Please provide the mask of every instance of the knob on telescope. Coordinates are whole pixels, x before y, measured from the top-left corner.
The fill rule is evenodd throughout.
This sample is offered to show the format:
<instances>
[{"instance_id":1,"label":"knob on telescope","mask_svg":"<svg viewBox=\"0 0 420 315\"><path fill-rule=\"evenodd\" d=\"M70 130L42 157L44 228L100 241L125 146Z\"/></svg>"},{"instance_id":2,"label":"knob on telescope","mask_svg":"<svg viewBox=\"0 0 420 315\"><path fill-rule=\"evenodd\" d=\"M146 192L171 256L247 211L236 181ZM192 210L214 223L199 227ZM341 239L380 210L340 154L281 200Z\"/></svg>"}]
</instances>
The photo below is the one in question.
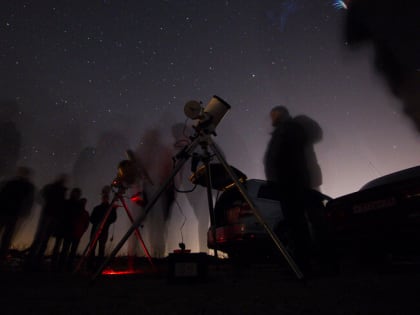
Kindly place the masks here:
<instances>
[{"instance_id":1,"label":"knob on telescope","mask_svg":"<svg viewBox=\"0 0 420 315\"><path fill-rule=\"evenodd\" d=\"M193 120L197 119L201 119L201 118L203 114L203 109L201 106L202 103L195 100L189 100L184 106L184 114L189 118Z\"/></svg>"}]
</instances>

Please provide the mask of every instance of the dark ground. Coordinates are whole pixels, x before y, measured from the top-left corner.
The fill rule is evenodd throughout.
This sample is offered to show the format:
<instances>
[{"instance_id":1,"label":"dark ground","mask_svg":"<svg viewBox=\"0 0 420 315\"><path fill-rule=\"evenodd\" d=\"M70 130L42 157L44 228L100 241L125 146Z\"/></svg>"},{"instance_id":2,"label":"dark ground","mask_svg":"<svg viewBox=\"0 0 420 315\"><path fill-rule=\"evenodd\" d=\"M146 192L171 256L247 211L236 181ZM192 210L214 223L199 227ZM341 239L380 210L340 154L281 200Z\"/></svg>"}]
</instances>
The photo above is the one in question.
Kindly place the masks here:
<instances>
[{"instance_id":1,"label":"dark ground","mask_svg":"<svg viewBox=\"0 0 420 315\"><path fill-rule=\"evenodd\" d=\"M420 314L420 268L413 262L400 261L380 268L374 268L354 263L342 266L340 274L334 276L316 275L305 283L298 281L288 268L274 264L252 264L237 271L227 260L220 262L210 262L207 276L204 281L192 282L180 281L186 278L175 278L174 282L168 282L168 260L162 260L157 262L160 273L150 273L150 265L145 261L136 266L145 271L141 274L100 276L93 284L89 275L41 271L35 272L23 272L17 263L3 267L0 276L1 302L0 314L171 314L339 314Z\"/></svg>"}]
</instances>

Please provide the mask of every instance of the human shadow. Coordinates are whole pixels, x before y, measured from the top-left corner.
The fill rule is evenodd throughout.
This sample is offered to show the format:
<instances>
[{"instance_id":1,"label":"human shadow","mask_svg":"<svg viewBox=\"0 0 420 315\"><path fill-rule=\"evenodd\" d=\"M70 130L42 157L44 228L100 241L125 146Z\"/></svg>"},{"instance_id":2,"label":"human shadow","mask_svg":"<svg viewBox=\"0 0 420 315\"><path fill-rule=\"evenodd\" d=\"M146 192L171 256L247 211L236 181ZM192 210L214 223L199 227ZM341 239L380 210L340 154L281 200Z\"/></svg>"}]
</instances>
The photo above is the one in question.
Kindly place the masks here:
<instances>
[{"instance_id":1,"label":"human shadow","mask_svg":"<svg viewBox=\"0 0 420 315\"><path fill-rule=\"evenodd\" d=\"M135 151L136 157L141 164L147 175L142 184L144 197L148 200L157 193L172 172L172 150L164 143L162 134L160 130L156 128L151 128L144 132ZM172 182L167 189L162 194L147 214L144 223L145 230L147 233L150 247L151 255L158 258L163 257L165 253L166 245L166 240L168 233L168 224L171 214L171 206L174 200L174 191Z\"/></svg>"},{"instance_id":2,"label":"human shadow","mask_svg":"<svg viewBox=\"0 0 420 315\"><path fill-rule=\"evenodd\" d=\"M320 125L313 119L308 116L304 115L298 115L294 117L294 121L298 123L302 128L304 132L305 138L305 155L307 167L309 174L309 184L311 189L319 190L321 185L323 181L322 172L316 155L315 148L315 144L321 141L323 137L323 131Z\"/></svg>"}]
</instances>

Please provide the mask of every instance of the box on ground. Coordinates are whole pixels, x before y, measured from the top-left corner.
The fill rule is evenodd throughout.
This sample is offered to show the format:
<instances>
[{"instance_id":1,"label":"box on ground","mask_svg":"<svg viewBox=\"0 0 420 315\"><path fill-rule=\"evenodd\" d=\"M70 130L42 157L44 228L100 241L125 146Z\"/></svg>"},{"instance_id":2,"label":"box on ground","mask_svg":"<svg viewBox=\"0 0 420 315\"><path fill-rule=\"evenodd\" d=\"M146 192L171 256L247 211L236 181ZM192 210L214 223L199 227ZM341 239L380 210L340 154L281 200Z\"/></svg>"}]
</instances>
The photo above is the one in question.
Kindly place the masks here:
<instances>
[{"instance_id":1,"label":"box on ground","mask_svg":"<svg viewBox=\"0 0 420 315\"><path fill-rule=\"evenodd\" d=\"M203 281L207 278L208 266L208 255L205 253L197 253L179 252L168 254L168 281L173 283L188 282L199 282Z\"/></svg>"}]
</instances>

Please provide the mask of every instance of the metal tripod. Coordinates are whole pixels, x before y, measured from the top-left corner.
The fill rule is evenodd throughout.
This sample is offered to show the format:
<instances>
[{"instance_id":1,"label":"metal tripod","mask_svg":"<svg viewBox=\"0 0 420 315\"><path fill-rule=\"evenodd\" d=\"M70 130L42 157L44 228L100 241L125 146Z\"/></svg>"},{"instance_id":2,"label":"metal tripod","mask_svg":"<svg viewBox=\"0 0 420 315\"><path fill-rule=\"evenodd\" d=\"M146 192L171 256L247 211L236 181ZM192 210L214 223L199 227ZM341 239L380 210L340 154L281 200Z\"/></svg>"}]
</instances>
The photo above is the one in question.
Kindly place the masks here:
<instances>
[{"instance_id":1,"label":"metal tripod","mask_svg":"<svg viewBox=\"0 0 420 315\"><path fill-rule=\"evenodd\" d=\"M113 198L108 209L103 218L94 236L90 241L86 247L75 270L76 273L80 271L88 258L90 257L102 233L108 219L114 207L114 203L118 201L121 202L130 221L133 225L135 223L134 219L131 213L128 208L126 203L124 199L124 194L126 189L122 185L118 185ZM139 231L138 225L134 230L136 236L153 270L157 270L153 262L150 254Z\"/></svg>"},{"instance_id":2,"label":"metal tripod","mask_svg":"<svg viewBox=\"0 0 420 315\"><path fill-rule=\"evenodd\" d=\"M185 148L179 156L180 159L177 161L171 174L152 197L145 209L143 215L137 218L129 229L108 257L94 274L91 280L93 281L99 276L110 261L119 251L130 236L145 219L147 215L160 197L167 189L183 166L192 155L196 148L200 145L203 147L209 147L213 152L228 174L251 209L255 217L264 228L289 265L296 275L299 280L303 279L303 274L295 262L277 236L266 223L261 214L251 199L248 195L246 190L228 164L214 143L210 134L200 129L196 129L197 132L190 145ZM213 215L212 213L210 217L212 221ZM208 175L207 181L211 180Z\"/></svg>"}]
</instances>

